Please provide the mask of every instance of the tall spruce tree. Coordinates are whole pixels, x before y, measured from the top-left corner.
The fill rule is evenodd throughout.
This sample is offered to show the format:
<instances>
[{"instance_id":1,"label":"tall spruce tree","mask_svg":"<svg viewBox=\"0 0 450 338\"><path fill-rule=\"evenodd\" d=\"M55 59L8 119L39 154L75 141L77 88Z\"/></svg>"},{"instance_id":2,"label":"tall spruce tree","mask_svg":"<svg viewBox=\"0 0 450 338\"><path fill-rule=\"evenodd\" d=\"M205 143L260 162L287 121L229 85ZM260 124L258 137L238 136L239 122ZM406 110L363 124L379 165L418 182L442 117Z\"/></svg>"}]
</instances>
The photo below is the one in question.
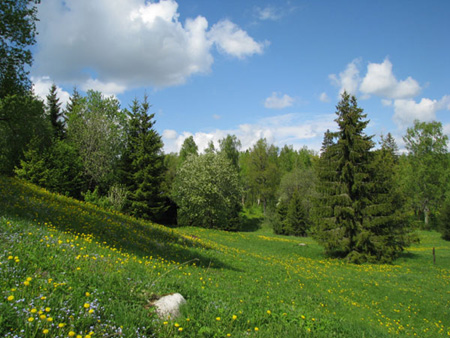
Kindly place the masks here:
<instances>
[{"instance_id":1,"label":"tall spruce tree","mask_svg":"<svg viewBox=\"0 0 450 338\"><path fill-rule=\"evenodd\" d=\"M164 157L162 151L163 144L160 136L154 128L154 114L149 114L150 105L146 95L141 103L136 99L134 100L129 113L129 118L127 146L124 156L124 164L122 168L129 194L128 198L129 202L127 208L130 213L137 217L158 221L162 216L166 208L161 185L164 180Z\"/></svg>"},{"instance_id":2,"label":"tall spruce tree","mask_svg":"<svg viewBox=\"0 0 450 338\"><path fill-rule=\"evenodd\" d=\"M364 131L368 123L362 109L358 107L356 98L344 92L336 108L338 131L334 134L329 132L325 134L321 158L319 162L319 186L320 202L316 235L319 242L325 247L326 253L332 256L345 257L352 262L359 263L367 261L375 261L388 262L395 258L408 244L408 234L402 211L402 200L397 192L394 180L394 148L390 149L387 141L379 154L370 151L374 144L371 136L367 136Z\"/></svg>"},{"instance_id":3,"label":"tall spruce tree","mask_svg":"<svg viewBox=\"0 0 450 338\"><path fill-rule=\"evenodd\" d=\"M356 98L344 92L341 100L336 107L337 121L339 129L336 134L326 133L323 145L322 160L319 176L321 181L320 190L322 203L318 227L316 234L319 242L325 247L326 253L332 256L345 257L356 249L357 237L363 226L363 217L365 208L369 202L369 179L370 149L374 146L370 136L366 136L363 132L369 121L365 120L366 116L361 108L357 106ZM335 144L332 136L338 136Z\"/></svg>"},{"instance_id":4,"label":"tall spruce tree","mask_svg":"<svg viewBox=\"0 0 450 338\"><path fill-rule=\"evenodd\" d=\"M405 198L400 189L396 175L398 162L396 152L398 148L392 135L388 134L386 138L382 138L381 149L377 150L372 153L370 193L370 204L365 207L365 217L362 229L358 236L357 251L364 254L360 259L366 261L390 262L397 257L410 242L409 229L405 211Z\"/></svg>"},{"instance_id":5,"label":"tall spruce tree","mask_svg":"<svg viewBox=\"0 0 450 338\"><path fill-rule=\"evenodd\" d=\"M62 139L64 135L64 119L63 114L61 110L61 104L57 95L57 86L53 83L47 96L47 103L46 107L48 116L50 120L54 134L57 139Z\"/></svg>"}]
</instances>

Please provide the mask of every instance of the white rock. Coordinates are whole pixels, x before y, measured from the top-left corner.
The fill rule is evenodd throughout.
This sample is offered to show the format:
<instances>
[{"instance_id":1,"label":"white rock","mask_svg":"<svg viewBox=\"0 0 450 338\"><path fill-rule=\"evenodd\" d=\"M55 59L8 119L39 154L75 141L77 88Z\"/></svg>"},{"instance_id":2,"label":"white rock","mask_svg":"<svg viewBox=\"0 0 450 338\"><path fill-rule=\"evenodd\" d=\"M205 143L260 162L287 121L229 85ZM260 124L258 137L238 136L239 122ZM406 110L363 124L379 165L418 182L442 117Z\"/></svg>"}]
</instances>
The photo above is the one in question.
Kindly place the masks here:
<instances>
[{"instance_id":1,"label":"white rock","mask_svg":"<svg viewBox=\"0 0 450 338\"><path fill-rule=\"evenodd\" d=\"M180 314L180 306L186 303L186 301L182 295L178 293L167 295L162 297L153 303L156 309L157 316L161 319L166 319L170 316L171 319L178 317Z\"/></svg>"}]
</instances>

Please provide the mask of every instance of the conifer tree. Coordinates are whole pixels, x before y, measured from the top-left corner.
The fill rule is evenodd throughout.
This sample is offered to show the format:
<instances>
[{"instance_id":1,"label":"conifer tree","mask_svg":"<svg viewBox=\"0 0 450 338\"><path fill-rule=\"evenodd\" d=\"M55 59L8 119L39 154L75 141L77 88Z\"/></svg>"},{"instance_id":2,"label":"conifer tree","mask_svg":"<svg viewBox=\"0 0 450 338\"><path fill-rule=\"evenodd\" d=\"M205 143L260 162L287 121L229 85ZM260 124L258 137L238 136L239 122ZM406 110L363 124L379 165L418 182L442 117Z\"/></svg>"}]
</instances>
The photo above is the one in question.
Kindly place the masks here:
<instances>
[{"instance_id":1,"label":"conifer tree","mask_svg":"<svg viewBox=\"0 0 450 338\"><path fill-rule=\"evenodd\" d=\"M317 239L325 248L327 254L340 257L345 257L355 250L356 246L357 236L362 230L364 209L369 201L369 152L373 145L371 137L367 136L363 132L369 121L365 120L366 116L361 108L357 106L356 98L344 92L341 100L336 107L337 121L339 129L336 134L337 142L333 144L332 139L333 134L327 133L323 146L323 161L319 176L321 189L319 191L322 195L322 202L317 233Z\"/></svg>"},{"instance_id":2,"label":"conifer tree","mask_svg":"<svg viewBox=\"0 0 450 338\"><path fill-rule=\"evenodd\" d=\"M133 101L129 115L129 120L127 146L124 157L125 163L122 168L129 193L128 199L129 201L127 208L134 216L156 221L159 220L165 210L164 199L161 186L164 179L164 157L162 151L163 144L160 136L154 128L154 114L149 114L150 105L146 95L144 101L140 103L137 99Z\"/></svg>"},{"instance_id":3,"label":"conifer tree","mask_svg":"<svg viewBox=\"0 0 450 338\"><path fill-rule=\"evenodd\" d=\"M309 228L308 219L307 213L301 199L299 192L295 191L289 203L287 211L285 223L286 227L286 234L292 234L298 236L305 236Z\"/></svg>"},{"instance_id":4,"label":"conifer tree","mask_svg":"<svg viewBox=\"0 0 450 338\"><path fill-rule=\"evenodd\" d=\"M48 115L53 129L54 135L57 139L62 139L64 135L64 118L61 109L61 104L57 95L57 86L53 83L47 96L47 107L46 105Z\"/></svg>"},{"instance_id":5,"label":"conifer tree","mask_svg":"<svg viewBox=\"0 0 450 338\"><path fill-rule=\"evenodd\" d=\"M373 142L370 136L365 135L364 130L368 123L362 109L358 107L356 99L344 92L336 110L339 131L333 135L326 132L319 167L319 186L320 202L316 235L317 239L325 248L327 254L339 257L345 257L352 262L359 263L367 261L390 262L409 244L408 232L403 212L402 199L394 179L395 144L391 139L386 141L379 152L372 152ZM336 136L337 142L333 141Z\"/></svg>"}]
</instances>

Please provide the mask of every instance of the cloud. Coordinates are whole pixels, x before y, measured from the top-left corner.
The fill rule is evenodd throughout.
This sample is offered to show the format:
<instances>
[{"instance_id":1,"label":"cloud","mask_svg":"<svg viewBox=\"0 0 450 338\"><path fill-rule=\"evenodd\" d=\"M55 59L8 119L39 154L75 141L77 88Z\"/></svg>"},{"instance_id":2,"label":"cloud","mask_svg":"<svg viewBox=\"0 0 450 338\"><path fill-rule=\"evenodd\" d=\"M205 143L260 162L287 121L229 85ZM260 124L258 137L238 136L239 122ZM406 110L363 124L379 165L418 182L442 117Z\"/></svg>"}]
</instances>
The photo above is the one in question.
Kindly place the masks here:
<instances>
[{"instance_id":1,"label":"cloud","mask_svg":"<svg viewBox=\"0 0 450 338\"><path fill-rule=\"evenodd\" d=\"M223 20L213 25L208 34L209 40L215 43L219 51L236 57L241 59L254 54L261 54L264 48L267 43L258 43L245 32L232 22L228 20Z\"/></svg>"},{"instance_id":2,"label":"cloud","mask_svg":"<svg viewBox=\"0 0 450 338\"><path fill-rule=\"evenodd\" d=\"M46 103L46 98L49 93L51 87L53 82L47 75L43 77L30 77L33 84L33 89L35 94L39 97ZM63 90L61 87L57 86L57 90L56 92L60 102L61 102L61 108L64 109L69 101L71 96L68 92Z\"/></svg>"},{"instance_id":3,"label":"cloud","mask_svg":"<svg viewBox=\"0 0 450 338\"><path fill-rule=\"evenodd\" d=\"M450 95L446 95L439 100L432 100L428 98L422 98L419 103L412 99L399 99L394 101L394 112L393 121L401 128L405 128L408 126L412 125L414 120L418 120L428 122L436 119L436 112L443 110L450 110Z\"/></svg>"},{"instance_id":4,"label":"cloud","mask_svg":"<svg viewBox=\"0 0 450 338\"><path fill-rule=\"evenodd\" d=\"M265 99L264 106L269 109L281 109L292 106L294 99L291 97L285 94L282 97L280 93L274 92L273 92L271 96Z\"/></svg>"},{"instance_id":5,"label":"cloud","mask_svg":"<svg viewBox=\"0 0 450 338\"><path fill-rule=\"evenodd\" d=\"M217 120L221 119L221 116L217 114L213 114L213 118Z\"/></svg>"},{"instance_id":6,"label":"cloud","mask_svg":"<svg viewBox=\"0 0 450 338\"><path fill-rule=\"evenodd\" d=\"M349 63L344 71L340 72L338 76L334 74L329 75L329 79L333 82L332 83L340 87L339 94L340 95L345 91L350 94L356 95L359 85L361 81L359 74L359 68L361 61L360 59L355 59Z\"/></svg>"},{"instance_id":7,"label":"cloud","mask_svg":"<svg viewBox=\"0 0 450 338\"><path fill-rule=\"evenodd\" d=\"M171 138L165 137L167 131L163 132L164 151L167 153L172 152L178 152L185 138L193 136L196 143L200 151L204 151L210 141L213 141L217 146L219 140L223 139L227 134L236 135L241 142L243 150L249 149L261 138L266 138L268 142L280 147L286 144L293 145L295 149L299 149L305 145L314 150L319 151L324 133L327 129L331 130L335 129L334 114L316 116L312 119L305 119L303 114L284 114L262 119L254 124L243 124L234 129L226 130L222 130L218 129L210 132L198 132L194 134L186 131L176 135L170 134Z\"/></svg>"},{"instance_id":8,"label":"cloud","mask_svg":"<svg viewBox=\"0 0 450 338\"><path fill-rule=\"evenodd\" d=\"M88 79L81 87L82 90L86 91L90 89L97 91L99 91L105 96L112 96L114 95L123 93L126 89L126 87L122 85L111 82L107 83L102 82L97 79Z\"/></svg>"},{"instance_id":9,"label":"cloud","mask_svg":"<svg viewBox=\"0 0 450 338\"><path fill-rule=\"evenodd\" d=\"M386 98L393 99L401 99L412 98L419 94L421 88L417 81L410 77L406 78L405 80L399 81L397 80L392 71L392 64L387 58L381 64L373 63L369 63L367 69L367 73L363 79L360 87L360 91L368 95L375 95Z\"/></svg>"},{"instance_id":10,"label":"cloud","mask_svg":"<svg viewBox=\"0 0 450 338\"><path fill-rule=\"evenodd\" d=\"M328 96L324 91L323 93L321 93L319 98L321 102L329 102L330 100Z\"/></svg>"},{"instance_id":11,"label":"cloud","mask_svg":"<svg viewBox=\"0 0 450 338\"><path fill-rule=\"evenodd\" d=\"M255 13L257 18L262 21L269 20L275 21L280 19L283 17L283 13L278 9L272 6L266 6L265 8L257 7L255 9Z\"/></svg>"},{"instance_id":12,"label":"cloud","mask_svg":"<svg viewBox=\"0 0 450 338\"><path fill-rule=\"evenodd\" d=\"M38 41L33 70L33 75L38 76L48 75L58 83L76 85L83 88L94 85L101 87L106 86L112 94L117 94L126 90L146 86L163 87L184 84L191 75L209 73L214 60L211 51L215 44L222 52L237 58L241 58L263 52L263 44L256 42L243 30L229 20L222 21L216 24L208 32L208 20L202 16L186 19L183 23L179 21L178 3L173 0L162 0L155 2L140 0L95 0L68 0L63 2L59 0L46 0L39 6Z\"/></svg>"}]
</instances>

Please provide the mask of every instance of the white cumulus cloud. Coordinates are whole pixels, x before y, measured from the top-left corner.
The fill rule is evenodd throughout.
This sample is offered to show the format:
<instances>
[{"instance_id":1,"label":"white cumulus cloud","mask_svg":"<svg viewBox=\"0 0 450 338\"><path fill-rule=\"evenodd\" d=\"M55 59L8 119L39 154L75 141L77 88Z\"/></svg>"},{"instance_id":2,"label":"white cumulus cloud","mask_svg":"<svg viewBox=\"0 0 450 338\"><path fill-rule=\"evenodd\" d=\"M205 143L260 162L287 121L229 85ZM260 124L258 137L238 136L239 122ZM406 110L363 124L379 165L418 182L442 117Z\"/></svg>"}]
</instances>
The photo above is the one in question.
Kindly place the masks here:
<instances>
[{"instance_id":1,"label":"white cumulus cloud","mask_svg":"<svg viewBox=\"0 0 450 338\"><path fill-rule=\"evenodd\" d=\"M265 99L264 106L269 109L281 109L292 106L294 99L288 95L286 94L285 94L281 96L281 94L276 92L273 92L271 96Z\"/></svg>"},{"instance_id":2,"label":"white cumulus cloud","mask_svg":"<svg viewBox=\"0 0 450 338\"><path fill-rule=\"evenodd\" d=\"M386 98L393 99L401 99L412 98L419 94L421 88L417 81L410 77L407 78L401 81L397 80L392 71L392 64L387 58L381 64L375 63L368 63L367 72L360 86L360 91L368 95L375 95Z\"/></svg>"},{"instance_id":3,"label":"white cumulus cloud","mask_svg":"<svg viewBox=\"0 0 450 338\"><path fill-rule=\"evenodd\" d=\"M359 68L360 63L361 63L360 59L355 59L347 65L345 70L339 73L339 75L334 74L328 75L332 83L340 87L339 94L340 95L345 91L350 94L356 95L359 85L361 81L359 74L360 73Z\"/></svg>"},{"instance_id":4,"label":"white cumulus cloud","mask_svg":"<svg viewBox=\"0 0 450 338\"><path fill-rule=\"evenodd\" d=\"M191 75L209 73L214 62L211 50L215 44L224 53L240 58L263 52L263 44L257 42L238 26L229 20L221 21L208 30L208 20L202 16L187 19L183 22L179 21L178 3L173 0L147 1L141 0L67 0L63 2L59 0L46 0L39 5L38 41L33 70L33 76L49 76L57 82L83 87L95 86L99 89L106 86L111 94L117 94L126 90L143 86L163 87L183 84Z\"/></svg>"},{"instance_id":5,"label":"white cumulus cloud","mask_svg":"<svg viewBox=\"0 0 450 338\"><path fill-rule=\"evenodd\" d=\"M51 87L53 82L47 75L43 77L30 77L33 84L33 90L35 94L39 97L46 103L46 98L49 93ZM69 101L71 94L66 91L61 88L62 87L57 86L57 91L56 89L57 96L61 104L61 108L64 109Z\"/></svg>"},{"instance_id":6,"label":"white cumulus cloud","mask_svg":"<svg viewBox=\"0 0 450 338\"><path fill-rule=\"evenodd\" d=\"M247 56L250 56L254 54L260 54L263 52L264 48L267 43L259 43L249 36L248 33L241 29L235 24L228 20L223 20L213 25L208 34L208 38L215 43L219 51L226 53L241 59Z\"/></svg>"},{"instance_id":7,"label":"white cumulus cloud","mask_svg":"<svg viewBox=\"0 0 450 338\"><path fill-rule=\"evenodd\" d=\"M399 99L394 101L394 113L393 120L400 128L404 128L410 125L412 125L414 120L418 120L428 122L436 119L436 112L443 110L450 110L450 96L446 95L439 100L432 100L428 98L423 98L418 102L412 99Z\"/></svg>"},{"instance_id":8,"label":"white cumulus cloud","mask_svg":"<svg viewBox=\"0 0 450 338\"><path fill-rule=\"evenodd\" d=\"M335 114L327 115L320 115L310 119L305 119L302 114L284 114L262 119L253 124L243 124L234 129L224 130L219 129L209 132L203 132L191 133L186 131L176 135L176 137L167 137L166 131L163 132L164 151L167 153L172 152L178 152L185 138L193 136L200 152L204 151L211 140L217 147L218 141L224 138L227 134L236 135L241 142L243 150L251 148L259 139L266 138L268 142L280 147L286 144L291 145L298 149L306 145L311 149L319 152L324 133L328 129L332 130L336 127L334 122Z\"/></svg>"}]
</instances>

